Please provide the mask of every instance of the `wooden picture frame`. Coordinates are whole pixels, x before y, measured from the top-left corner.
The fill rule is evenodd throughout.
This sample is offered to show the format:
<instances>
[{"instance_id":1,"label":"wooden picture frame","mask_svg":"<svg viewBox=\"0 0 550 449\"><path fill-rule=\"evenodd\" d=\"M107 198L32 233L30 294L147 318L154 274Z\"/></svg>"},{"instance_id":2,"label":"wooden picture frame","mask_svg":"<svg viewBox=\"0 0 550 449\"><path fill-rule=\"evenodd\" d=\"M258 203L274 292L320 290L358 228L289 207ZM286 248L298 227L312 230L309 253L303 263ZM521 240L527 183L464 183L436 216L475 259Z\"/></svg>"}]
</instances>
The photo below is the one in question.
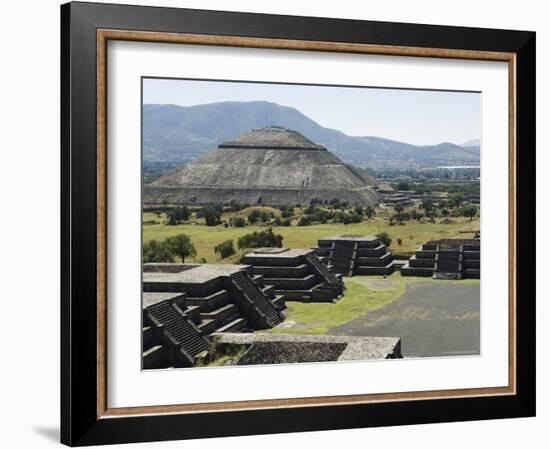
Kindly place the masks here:
<instances>
[{"instance_id":1,"label":"wooden picture frame","mask_svg":"<svg viewBox=\"0 0 550 449\"><path fill-rule=\"evenodd\" d=\"M338 429L453 421L535 416L535 33L529 32L317 18L85 3L76 2L61 6L61 87L62 142L61 175L62 224L61 235L61 354L61 441L68 445L83 445ZM106 47L109 40L117 40L352 53L506 61L509 67L509 203L510 207L509 228L509 383L507 387L272 400L142 407L111 409L107 407L106 330L108 315L106 304L107 259L106 230L107 196Z\"/></svg>"}]
</instances>

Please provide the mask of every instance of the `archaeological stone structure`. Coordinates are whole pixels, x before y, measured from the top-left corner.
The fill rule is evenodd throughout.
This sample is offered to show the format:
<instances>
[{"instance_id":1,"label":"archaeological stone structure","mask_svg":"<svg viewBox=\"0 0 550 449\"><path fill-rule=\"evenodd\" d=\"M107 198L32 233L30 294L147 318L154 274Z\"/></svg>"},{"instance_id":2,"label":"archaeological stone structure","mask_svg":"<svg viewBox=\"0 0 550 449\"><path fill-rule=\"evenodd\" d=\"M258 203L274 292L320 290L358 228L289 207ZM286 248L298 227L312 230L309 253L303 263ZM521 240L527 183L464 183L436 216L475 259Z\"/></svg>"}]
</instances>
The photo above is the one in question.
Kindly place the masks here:
<instances>
[{"instance_id":1,"label":"archaeological stone structure","mask_svg":"<svg viewBox=\"0 0 550 449\"><path fill-rule=\"evenodd\" d=\"M250 131L231 141L227 141L198 159L181 166L150 184L144 186L143 197L144 204L158 204L165 202L176 204L191 204L226 203L233 201L255 205L270 205L275 206L297 204L306 205L327 204L334 199L347 202L351 205L376 205L380 199L375 189L377 181L363 169L345 163L323 146L312 142L298 132L276 126Z\"/></svg>"},{"instance_id":2,"label":"archaeological stone structure","mask_svg":"<svg viewBox=\"0 0 550 449\"><path fill-rule=\"evenodd\" d=\"M223 349L238 346L246 348L244 354L236 361L235 365L256 365L280 363L307 363L333 361L359 361L377 359L391 359L402 358L400 337L364 337L272 334L234 334L216 334L218 348Z\"/></svg>"},{"instance_id":3,"label":"archaeological stone structure","mask_svg":"<svg viewBox=\"0 0 550 449\"><path fill-rule=\"evenodd\" d=\"M283 295L277 295L273 286L266 286L262 275L252 274L249 267L244 265L182 264L144 264L143 269L143 369L193 366L195 357L207 351L209 344L207 337L214 332L220 333L270 328L282 322L284 317L280 311L285 308Z\"/></svg>"},{"instance_id":4,"label":"archaeological stone structure","mask_svg":"<svg viewBox=\"0 0 550 449\"><path fill-rule=\"evenodd\" d=\"M392 254L388 250L385 244L375 237L360 235L339 235L323 238L318 241L318 247L314 249L316 255L329 269L332 272L347 276L360 275L388 275L393 273L394 269L394 262Z\"/></svg>"},{"instance_id":5,"label":"archaeological stone structure","mask_svg":"<svg viewBox=\"0 0 550 449\"><path fill-rule=\"evenodd\" d=\"M332 302L342 296L344 287L341 277L334 274L316 257L312 249L262 248L244 256L241 262L251 266L251 272L256 276L262 276L265 283L274 287L276 295L281 295L286 300L309 302Z\"/></svg>"},{"instance_id":6,"label":"archaeological stone structure","mask_svg":"<svg viewBox=\"0 0 550 449\"><path fill-rule=\"evenodd\" d=\"M480 278L480 241L477 239L446 239L442 240L435 240L424 243L401 269L402 276L430 276L436 279L449 279Z\"/></svg>"}]
</instances>

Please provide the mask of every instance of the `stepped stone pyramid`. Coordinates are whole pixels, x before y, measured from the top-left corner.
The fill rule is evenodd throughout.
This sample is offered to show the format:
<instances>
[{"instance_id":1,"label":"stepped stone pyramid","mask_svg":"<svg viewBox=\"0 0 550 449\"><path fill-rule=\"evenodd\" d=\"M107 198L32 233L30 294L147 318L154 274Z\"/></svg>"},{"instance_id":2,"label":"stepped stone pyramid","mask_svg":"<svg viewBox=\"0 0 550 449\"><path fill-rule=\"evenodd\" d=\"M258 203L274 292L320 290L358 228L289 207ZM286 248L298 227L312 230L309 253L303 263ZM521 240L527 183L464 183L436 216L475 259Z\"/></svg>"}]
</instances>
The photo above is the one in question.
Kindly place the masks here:
<instances>
[{"instance_id":1,"label":"stepped stone pyramid","mask_svg":"<svg viewBox=\"0 0 550 449\"><path fill-rule=\"evenodd\" d=\"M243 265L179 264L144 264L143 269L143 368L192 367L196 357L202 355L208 350L209 342L208 337L213 333L236 332L250 330L271 328L282 322L284 317L280 311L285 308L284 299L281 295L276 295L274 287L266 285L262 276L250 273L250 267Z\"/></svg>"},{"instance_id":2,"label":"stepped stone pyramid","mask_svg":"<svg viewBox=\"0 0 550 449\"><path fill-rule=\"evenodd\" d=\"M379 202L375 188L377 181L363 169L346 164L323 146L314 143L298 132L279 127L270 127L250 131L231 141L225 142L198 159L183 165L145 187L143 193L144 203L159 204L163 202L190 204L225 203L236 201L252 204L278 205L301 204L326 204L334 198L356 205L373 205Z\"/></svg>"},{"instance_id":3,"label":"stepped stone pyramid","mask_svg":"<svg viewBox=\"0 0 550 449\"><path fill-rule=\"evenodd\" d=\"M340 276L336 276L323 264L319 260L311 249L265 248L261 248L243 257L242 262L251 266L252 274L262 276L265 283L273 287L276 295L281 295L286 300L309 302L332 302L343 294L344 286Z\"/></svg>"},{"instance_id":4,"label":"stepped stone pyramid","mask_svg":"<svg viewBox=\"0 0 550 449\"><path fill-rule=\"evenodd\" d=\"M315 250L315 254L326 264L331 271L347 276L360 275L382 275L394 273L394 263L392 254L388 251L386 246L376 237L360 235L337 235L323 238L318 241L318 246Z\"/></svg>"},{"instance_id":5,"label":"stepped stone pyramid","mask_svg":"<svg viewBox=\"0 0 550 449\"><path fill-rule=\"evenodd\" d=\"M430 241L422 245L401 269L402 276L431 276L437 279L449 279L480 278L480 241L477 239L448 239Z\"/></svg>"}]
</instances>

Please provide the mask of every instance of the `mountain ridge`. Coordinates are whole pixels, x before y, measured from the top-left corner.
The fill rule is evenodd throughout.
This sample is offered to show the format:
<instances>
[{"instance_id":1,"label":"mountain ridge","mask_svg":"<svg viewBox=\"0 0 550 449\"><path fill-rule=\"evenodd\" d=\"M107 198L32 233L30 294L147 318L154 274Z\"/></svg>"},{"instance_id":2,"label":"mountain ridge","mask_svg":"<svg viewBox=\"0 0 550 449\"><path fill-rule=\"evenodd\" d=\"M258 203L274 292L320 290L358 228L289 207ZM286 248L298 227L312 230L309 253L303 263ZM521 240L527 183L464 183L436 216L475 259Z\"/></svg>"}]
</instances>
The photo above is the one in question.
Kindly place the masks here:
<instances>
[{"instance_id":1,"label":"mountain ridge","mask_svg":"<svg viewBox=\"0 0 550 449\"><path fill-rule=\"evenodd\" d=\"M344 161L366 168L378 169L383 168L429 168L448 165L479 165L479 147L465 147L446 142L435 145L415 145L375 136L350 136L338 130L324 127L294 108L267 101L256 101L246 102L229 101L191 106L182 106L171 104L143 104L143 163L154 162L184 163L195 159L225 141L233 139L247 131L270 126L279 126L295 130L317 144L324 145Z\"/></svg>"}]
</instances>

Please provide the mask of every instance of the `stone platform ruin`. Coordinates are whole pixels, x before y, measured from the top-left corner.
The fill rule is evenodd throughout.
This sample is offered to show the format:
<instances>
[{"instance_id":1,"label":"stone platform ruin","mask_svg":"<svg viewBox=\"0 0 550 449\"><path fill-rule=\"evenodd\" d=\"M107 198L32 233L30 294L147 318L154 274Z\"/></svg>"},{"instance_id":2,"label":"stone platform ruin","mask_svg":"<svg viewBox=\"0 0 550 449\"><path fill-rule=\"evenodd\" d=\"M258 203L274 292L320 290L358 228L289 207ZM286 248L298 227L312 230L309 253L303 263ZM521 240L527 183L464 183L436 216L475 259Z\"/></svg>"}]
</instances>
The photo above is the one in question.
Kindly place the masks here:
<instances>
[{"instance_id":1,"label":"stone platform ruin","mask_svg":"<svg viewBox=\"0 0 550 449\"><path fill-rule=\"evenodd\" d=\"M256 276L263 276L265 283L274 287L276 295L281 295L286 300L309 302L332 302L343 294L344 287L341 277L333 274L315 255L312 249L262 248L250 253L243 257L242 262L251 266L251 272Z\"/></svg>"},{"instance_id":2,"label":"stone platform ruin","mask_svg":"<svg viewBox=\"0 0 550 449\"><path fill-rule=\"evenodd\" d=\"M424 243L401 269L402 276L419 276L432 277L435 279L463 279L467 278L480 279L480 241L477 239L447 239L445 240L435 240Z\"/></svg>"},{"instance_id":3,"label":"stone platform ruin","mask_svg":"<svg viewBox=\"0 0 550 449\"><path fill-rule=\"evenodd\" d=\"M244 265L182 264L144 264L143 269L143 369L193 366L196 357L207 351L209 345L208 336L214 332L221 333L271 328L282 322L285 317L280 311L285 308L283 295L277 295L274 288L265 284L263 276L251 274L250 267Z\"/></svg>"},{"instance_id":4,"label":"stone platform ruin","mask_svg":"<svg viewBox=\"0 0 550 449\"><path fill-rule=\"evenodd\" d=\"M388 251L387 247L376 237L360 235L338 235L320 239L318 242L318 247L314 249L316 255L332 272L341 274L346 276L361 275L391 275L394 271L394 263L392 254Z\"/></svg>"},{"instance_id":5,"label":"stone platform ruin","mask_svg":"<svg viewBox=\"0 0 550 449\"><path fill-rule=\"evenodd\" d=\"M359 361L402 358L400 337L366 337L295 335L255 333L253 334L214 334L217 347L222 351L227 350L232 346L245 347L245 353L231 364L240 365L256 365L294 363L309 363L335 361Z\"/></svg>"}]
</instances>

